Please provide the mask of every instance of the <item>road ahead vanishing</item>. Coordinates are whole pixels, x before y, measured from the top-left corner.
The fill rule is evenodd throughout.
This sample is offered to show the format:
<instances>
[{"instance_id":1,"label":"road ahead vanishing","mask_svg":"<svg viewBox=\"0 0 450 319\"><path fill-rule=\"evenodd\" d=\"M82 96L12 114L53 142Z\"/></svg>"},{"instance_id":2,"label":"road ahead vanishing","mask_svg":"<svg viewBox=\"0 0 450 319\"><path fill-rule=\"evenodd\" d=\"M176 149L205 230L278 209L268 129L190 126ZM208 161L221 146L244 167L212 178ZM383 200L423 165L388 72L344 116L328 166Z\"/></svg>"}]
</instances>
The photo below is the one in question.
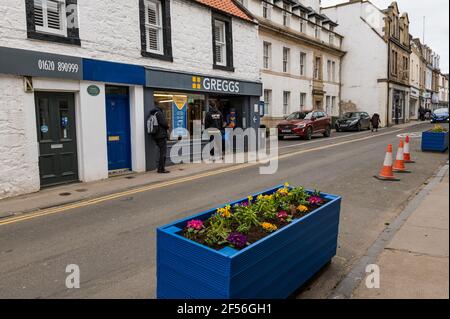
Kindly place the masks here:
<instances>
[{"instance_id":1,"label":"road ahead vanishing","mask_svg":"<svg viewBox=\"0 0 450 319\"><path fill-rule=\"evenodd\" d=\"M331 294L333 289L385 228L399 213L404 205L448 158L448 154L420 153L420 138L412 138L412 153L416 163L409 166L413 173L400 175L401 182L383 182L372 178L381 169L387 144L391 142L396 150L400 134L425 130L430 124L422 124L405 129L391 128L376 133L366 132L346 134L334 134L332 139L318 138L310 142L289 139L280 143L281 158L277 175L259 175L258 166L246 167L158 188L55 214L0 225L0 298L154 298L156 285L155 266L155 228L169 222L286 182L343 196L338 254L330 265L299 291L298 298L325 298ZM80 289L66 289L66 267L69 263L80 266L81 283Z\"/></svg>"}]
</instances>

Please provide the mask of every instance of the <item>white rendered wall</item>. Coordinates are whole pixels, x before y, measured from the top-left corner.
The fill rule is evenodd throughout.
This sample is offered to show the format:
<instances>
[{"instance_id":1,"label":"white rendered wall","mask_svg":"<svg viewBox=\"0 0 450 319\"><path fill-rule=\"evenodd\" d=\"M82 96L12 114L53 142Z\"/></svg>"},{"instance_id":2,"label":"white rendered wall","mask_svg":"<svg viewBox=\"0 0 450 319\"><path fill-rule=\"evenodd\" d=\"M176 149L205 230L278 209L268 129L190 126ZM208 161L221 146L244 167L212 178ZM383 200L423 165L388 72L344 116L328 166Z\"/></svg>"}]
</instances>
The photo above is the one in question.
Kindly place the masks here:
<instances>
[{"instance_id":1,"label":"white rendered wall","mask_svg":"<svg viewBox=\"0 0 450 319\"><path fill-rule=\"evenodd\" d=\"M388 93L386 85L379 80L387 80L388 73L387 44L381 37L379 33L373 30L379 21L379 11L374 8L368 9L367 3L363 6L360 2L349 5L329 8L322 10L325 14L338 23L337 32L344 36L342 49L347 52L343 59L342 66L342 104L355 105L357 110L369 112L371 115L375 113L380 114L383 126L386 122L387 97ZM364 21L369 13L373 15L369 21Z\"/></svg>"},{"instance_id":2,"label":"white rendered wall","mask_svg":"<svg viewBox=\"0 0 450 319\"><path fill-rule=\"evenodd\" d=\"M39 190L38 149L36 127L36 121L34 103L34 94L24 92L22 77L4 75L0 74L0 181L0 199L26 193L34 192Z\"/></svg>"}]
</instances>

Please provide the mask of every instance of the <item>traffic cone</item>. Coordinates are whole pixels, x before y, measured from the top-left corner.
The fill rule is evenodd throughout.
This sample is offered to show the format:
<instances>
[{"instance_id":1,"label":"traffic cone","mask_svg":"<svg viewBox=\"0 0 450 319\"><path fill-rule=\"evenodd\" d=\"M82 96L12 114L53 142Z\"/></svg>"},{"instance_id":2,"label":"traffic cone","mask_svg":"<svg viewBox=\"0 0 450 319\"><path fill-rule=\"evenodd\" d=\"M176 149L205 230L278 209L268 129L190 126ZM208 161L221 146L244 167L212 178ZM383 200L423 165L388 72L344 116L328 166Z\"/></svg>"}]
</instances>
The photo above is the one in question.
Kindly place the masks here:
<instances>
[{"instance_id":1,"label":"traffic cone","mask_svg":"<svg viewBox=\"0 0 450 319\"><path fill-rule=\"evenodd\" d=\"M393 147L390 143L387 148L387 149L383 166L379 175L374 177L380 180L387 181L399 181L399 179L396 179L393 173Z\"/></svg>"},{"instance_id":2,"label":"traffic cone","mask_svg":"<svg viewBox=\"0 0 450 319\"><path fill-rule=\"evenodd\" d=\"M409 135L407 135L405 140L404 151L404 162L407 163L416 163L411 159L410 148L410 140Z\"/></svg>"},{"instance_id":3,"label":"traffic cone","mask_svg":"<svg viewBox=\"0 0 450 319\"><path fill-rule=\"evenodd\" d=\"M403 173L407 173L411 172L407 170L405 166L404 159L404 144L403 139L400 139L400 142L399 147L397 153L396 159L394 164L393 169L396 172Z\"/></svg>"}]
</instances>

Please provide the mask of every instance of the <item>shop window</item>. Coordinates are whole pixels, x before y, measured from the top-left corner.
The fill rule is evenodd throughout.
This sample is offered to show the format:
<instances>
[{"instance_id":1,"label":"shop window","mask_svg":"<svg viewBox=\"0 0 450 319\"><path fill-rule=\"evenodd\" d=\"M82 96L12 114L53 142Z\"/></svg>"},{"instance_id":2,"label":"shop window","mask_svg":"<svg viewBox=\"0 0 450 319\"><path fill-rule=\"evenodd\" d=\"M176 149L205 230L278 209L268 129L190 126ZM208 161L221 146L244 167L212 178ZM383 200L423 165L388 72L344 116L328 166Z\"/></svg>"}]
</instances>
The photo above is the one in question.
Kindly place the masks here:
<instances>
[{"instance_id":1,"label":"shop window","mask_svg":"<svg viewBox=\"0 0 450 319\"><path fill-rule=\"evenodd\" d=\"M171 42L171 29L170 6L170 0L140 0L140 14L141 36L141 52L142 56L169 61L173 61Z\"/></svg>"},{"instance_id":2,"label":"shop window","mask_svg":"<svg viewBox=\"0 0 450 319\"><path fill-rule=\"evenodd\" d=\"M213 68L218 69L229 71L234 71L233 62L232 32L232 21L229 17L221 15L217 13L213 13L212 18L212 27L213 49L213 62L214 60Z\"/></svg>"},{"instance_id":3,"label":"shop window","mask_svg":"<svg viewBox=\"0 0 450 319\"><path fill-rule=\"evenodd\" d=\"M200 94L187 94L172 92L156 91L154 94L154 102L163 110L170 127L176 133L178 129L186 129L192 137L194 133L194 121L200 121L203 127L206 110L206 99L204 95ZM176 134L169 137L173 140L177 140L180 135L176 136ZM180 116L180 111L182 112Z\"/></svg>"},{"instance_id":4,"label":"shop window","mask_svg":"<svg viewBox=\"0 0 450 319\"><path fill-rule=\"evenodd\" d=\"M27 34L28 38L62 43L69 44L80 45L78 21L78 13L77 0L26 0L27 28Z\"/></svg>"}]
</instances>

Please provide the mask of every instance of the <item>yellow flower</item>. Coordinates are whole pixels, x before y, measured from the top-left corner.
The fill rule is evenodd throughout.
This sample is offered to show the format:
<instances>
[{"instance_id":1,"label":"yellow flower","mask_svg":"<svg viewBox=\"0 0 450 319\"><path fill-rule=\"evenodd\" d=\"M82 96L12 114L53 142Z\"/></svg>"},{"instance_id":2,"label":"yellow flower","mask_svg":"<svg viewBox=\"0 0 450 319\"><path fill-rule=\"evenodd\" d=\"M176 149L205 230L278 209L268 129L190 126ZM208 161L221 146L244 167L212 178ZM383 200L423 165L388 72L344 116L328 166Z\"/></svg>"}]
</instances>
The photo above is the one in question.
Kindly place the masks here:
<instances>
[{"instance_id":1,"label":"yellow flower","mask_svg":"<svg viewBox=\"0 0 450 319\"><path fill-rule=\"evenodd\" d=\"M280 188L278 191L279 194L283 195L287 195L289 192L290 191L286 188Z\"/></svg>"},{"instance_id":2,"label":"yellow flower","mask_svg":"<svg viewBox=\"0 0 450 319\"><path fill-rule=\"evenodd\" d=\"M252 196L248 196L248 200L250 204L253 200L253 197Z\"/></svg>"},{"instance_id":3,"label":"yellow flower","mask_svg":"<svg viewBox=\"0 0 450 319\"><path fill-rule=\"evenodd\" d=\"M259 196L258 194L257 200L263 200L264 198L264 197L261 193Z\"/></svg>"},{"instance_id":4,"label":"yellow flower","mask_svg":"<svg viewBox=\"0 0 450 319\"><path fill-rule=\"evenodd\" d=\"M266 222L262 223L261 225L266 231L273 232L277 230L278 229L276 225Z\"/></svg>"},{"instance_id":5,"label":"yellow flower","mask_svg":"<svg viewBox=\"0 0 450 319\"><path fill-rule=\"evenodd\" d=\"M287 181L284 185L286 189L287 188L290 186L288 182Z\"/></svg>"},{"instance_id":6,"label":"yellow flower","mask_svg":"<svg viewBox=\"0 0 450 319\"><path fill-rule=\"evenodd\" d=\"M232 206L228 205L227 206L223 208L219 208L217 209L217 213L221 216L225 218L227 218L231 217L231 207Z\"/></svg>"},{"instance_id":7,"label":"yellow flower","mask_svg":"<svg viewBox=\"0 0 450 319\"><path fill-rule=\"evenodd\" d=\"M304 205L299 205L297 209L301 212L303 213L308 212L308 207Z\"/></svg>"}]
</instances>

